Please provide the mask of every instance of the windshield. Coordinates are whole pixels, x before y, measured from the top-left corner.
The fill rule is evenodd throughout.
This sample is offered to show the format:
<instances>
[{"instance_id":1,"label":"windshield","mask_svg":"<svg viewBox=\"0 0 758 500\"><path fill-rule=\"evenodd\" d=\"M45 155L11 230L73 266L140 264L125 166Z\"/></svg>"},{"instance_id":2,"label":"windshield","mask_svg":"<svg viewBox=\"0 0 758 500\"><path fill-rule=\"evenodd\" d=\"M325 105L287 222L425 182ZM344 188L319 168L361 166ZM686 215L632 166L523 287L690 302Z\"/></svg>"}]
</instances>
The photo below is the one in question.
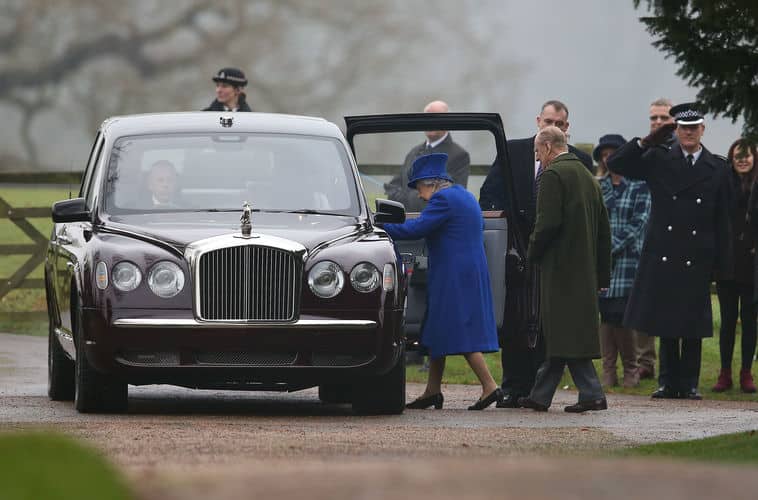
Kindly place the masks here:
<instances>
[{"instance_id":1,"label":"windshield","mask_svg":"<svg viewBox=\"0 0 758 500\"><path fill-rule=\"evenodd\" d=\"M241 210L244 202L248 202L255 211L295 211L327 213L356 216L360 214L356 185L345 148L339 140L325 137L273 134L255 134L173 135L123 137L114 144L105 181L105 211L112 214L169 211Z\"/></svg>"}]
</instances>

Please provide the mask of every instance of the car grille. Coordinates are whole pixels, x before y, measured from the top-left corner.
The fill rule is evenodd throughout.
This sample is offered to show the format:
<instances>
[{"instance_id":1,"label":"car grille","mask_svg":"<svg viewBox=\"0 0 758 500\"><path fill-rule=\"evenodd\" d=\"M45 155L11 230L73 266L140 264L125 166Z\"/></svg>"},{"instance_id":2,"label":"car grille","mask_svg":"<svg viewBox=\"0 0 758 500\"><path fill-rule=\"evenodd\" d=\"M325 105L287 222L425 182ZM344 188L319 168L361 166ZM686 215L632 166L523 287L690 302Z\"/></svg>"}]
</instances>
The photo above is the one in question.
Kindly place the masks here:
<instances>
[{"instance_id":1,"label":"car grille","mask_svg":"<svg viewBox=\"0 0 758 500\"><path fill-rule=\"evenodd\" d=\"M249 245L218 249L203 254L199 261L199 290L200 318L207 320L276 321L293 321L296 317L296 307L302 268L292 253L275 248Z\"/></svg>"},{"instance_id":2,"label":"car grille","mask_svg":"<svg viewBox=\"0 0 758 500\"><path fill-rule=\"evenodd\" d=\"M201 352L196 354L197 363L211 365L231 365L254 366L281 366L292 365L295 361L297 353L272 353L250 352Z\"/></svg>"}]
</instances>

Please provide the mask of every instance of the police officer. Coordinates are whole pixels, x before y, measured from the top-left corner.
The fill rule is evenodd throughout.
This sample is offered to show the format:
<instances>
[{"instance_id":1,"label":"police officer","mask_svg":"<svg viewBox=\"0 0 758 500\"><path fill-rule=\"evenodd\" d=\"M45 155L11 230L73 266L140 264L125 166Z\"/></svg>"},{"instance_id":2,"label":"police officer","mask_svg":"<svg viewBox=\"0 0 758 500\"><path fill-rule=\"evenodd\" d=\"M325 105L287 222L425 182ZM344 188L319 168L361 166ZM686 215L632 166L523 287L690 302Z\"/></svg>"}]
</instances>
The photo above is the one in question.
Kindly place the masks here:
<instances>
[{"instance_id":1,"label":"police officer","mask_svg":"<svg viewBox=\"0 0 758 500\"><path fill-rule=\"evenodd\" d=\"M230 67L221 69L211 78L216 84L216 97L212 103L202 111L239 111L248 112L252 111L246 101L246 95L243 90L248 82L243 71L237 68Z\"/></svg>"},{"instance_id":2,"label":"police officer","mask_svg":"<svg viewBox=\"0 0 758 500\"><path fill-rule=\"evenodd\" d=\"M668 368L665 382L653 393L652 398L674 398L703 399L698 391L702 338L712 336L710 284L714 272L731 274L730 231L730 197L729 171L724 160L710 153L700 142L704 131L704 118L695 102L672 106L670 113L675 123L661 126L640 141L637 137L622 147L607 160L610 170L627 177L647 181L652 197L652 206L647 235L635 280L624 317L624 326L660 338L660 362ZM668 140L674 128L678 141L672 144Z\"/></svg>"}]
</instances>

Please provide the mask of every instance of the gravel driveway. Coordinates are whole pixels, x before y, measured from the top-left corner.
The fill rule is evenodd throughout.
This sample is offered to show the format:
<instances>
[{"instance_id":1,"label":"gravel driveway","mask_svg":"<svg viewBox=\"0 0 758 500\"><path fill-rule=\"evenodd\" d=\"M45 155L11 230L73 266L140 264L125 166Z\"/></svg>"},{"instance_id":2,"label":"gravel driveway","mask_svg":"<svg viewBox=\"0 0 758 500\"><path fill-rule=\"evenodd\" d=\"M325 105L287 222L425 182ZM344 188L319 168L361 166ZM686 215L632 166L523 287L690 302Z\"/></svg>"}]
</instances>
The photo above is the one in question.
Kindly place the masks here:
<instances>
[{"instance_id":1,"label":"gravel driveway","mask_svg":"<svg viewBox=\"0 0 758 500\"><path fill-rule=\"evenodd\" d=\"M649 496L703 498L718 496L755 499L758 494L758 475L753 468L596 458L599 451L649 442L689 439L758 428L758 402L720 402L658 401L632 396L610 396L608 411L576 415L563 413L562 407L575 401L575 393L560 391L550 412L541 414L526 410L489 410L471 413L465 409L477 396L476 386L445 386L445 410L409 411L400 416L360 417L352 415L349 406L319 404L315 389L291 394L184 390L167 386L131 387L128 415L79 415L69 403L50 402L46 396L46 338L0 334L0 430L50 428L81 438L101 450L134 480L134 486L143 498L253 498L265 495L291 496L308 494L309 498L378 498L412 496L422 498L491 498L495 496L544 499L559 494L564 498L644 498ZM409 398L421 393L423 387L409 384Z\"/></svg>"}]
</instances>

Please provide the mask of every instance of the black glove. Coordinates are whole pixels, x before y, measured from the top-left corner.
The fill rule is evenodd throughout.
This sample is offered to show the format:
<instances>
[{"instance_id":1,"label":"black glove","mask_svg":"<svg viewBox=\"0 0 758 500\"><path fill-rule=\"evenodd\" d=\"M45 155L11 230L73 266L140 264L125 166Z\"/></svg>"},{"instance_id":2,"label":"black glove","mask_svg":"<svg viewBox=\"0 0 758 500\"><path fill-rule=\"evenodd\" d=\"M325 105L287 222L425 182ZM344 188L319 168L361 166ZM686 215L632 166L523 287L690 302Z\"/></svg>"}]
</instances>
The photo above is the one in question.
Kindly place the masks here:
<instances>
[{"instance_id":1,"label":"black glove","mask_svg":"<svg viewBox=\"0 0 758 500\"><path fill-rule=\"evenodd\" d=\"M642 139L641 142L644 147L648 147L660 145L666 143L670 138L677 125L674 123L668 123L663 125Z\"/></svg>"}]
</instances>

